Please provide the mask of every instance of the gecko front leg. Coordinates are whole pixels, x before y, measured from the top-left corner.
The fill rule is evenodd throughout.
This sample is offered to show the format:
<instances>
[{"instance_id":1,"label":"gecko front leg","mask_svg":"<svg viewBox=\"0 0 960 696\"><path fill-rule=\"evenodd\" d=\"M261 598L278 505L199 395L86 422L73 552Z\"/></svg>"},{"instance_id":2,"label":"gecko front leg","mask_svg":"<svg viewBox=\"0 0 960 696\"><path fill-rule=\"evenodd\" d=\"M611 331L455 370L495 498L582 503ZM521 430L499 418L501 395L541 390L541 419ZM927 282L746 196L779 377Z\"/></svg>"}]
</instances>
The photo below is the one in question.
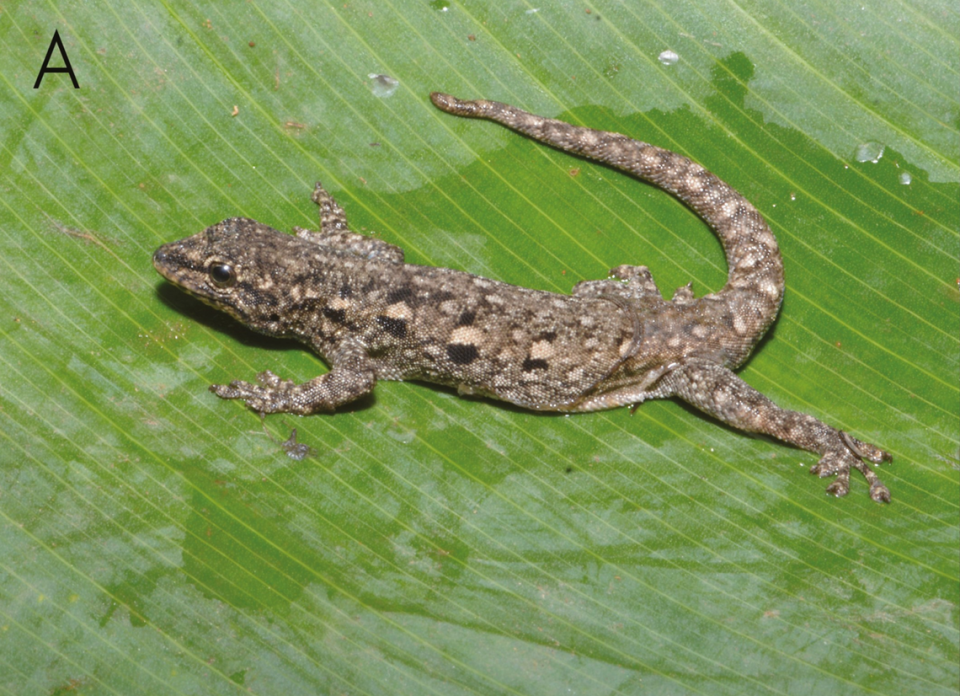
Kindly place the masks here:
<instances>
[{"instance_id":1,"label":"gecko front leg","mask_svg":"<svg viewBox=\"0 0 960 696\"><path fill-rule=\"evenodd\" d=\"M870 444L861 441L820 421L813 416L781 408L741 379L729 369L712 363L694 360L674 368L659 380L648 398L678 397L714 417L741 430L766 434L822 456L810 472L823 477L834 475L838 478L826 489L828 493L839 497L848 494L851 468L860 471L870 484L870 497L877 502L890 502L890 493L867 462L878 464L893 460L890 454Z\"/></svg>"},{"instance_id":2,"label":"gecko front leg","mask_svg":"<svg viewBox=\"0 0 960 696\"><path fill-rule=\"evenodd\" d=\"M332 368L329 372L302 384L282 379L269 370L257 374L258 385L236 379L228 385L211 385L209 390L224 399L241 399L253 410L259 413L292 413L306 415L320 411L331 411L372 391L376 383L375 367L362 346L349 340L332 352L327 353Z\"/></svg>"}]
</instances>

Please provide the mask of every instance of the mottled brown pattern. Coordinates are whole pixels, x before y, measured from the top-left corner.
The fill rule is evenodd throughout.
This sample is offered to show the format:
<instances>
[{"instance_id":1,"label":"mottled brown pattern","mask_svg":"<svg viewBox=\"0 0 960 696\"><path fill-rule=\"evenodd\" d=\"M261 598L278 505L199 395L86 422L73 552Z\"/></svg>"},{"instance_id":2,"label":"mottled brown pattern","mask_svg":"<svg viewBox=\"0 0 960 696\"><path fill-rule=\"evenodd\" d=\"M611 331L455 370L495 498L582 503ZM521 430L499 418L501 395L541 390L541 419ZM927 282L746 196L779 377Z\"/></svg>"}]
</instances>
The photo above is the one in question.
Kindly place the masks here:
<instances>
[{"instance_id":1,"label":"mottled brown pattern","mask_svg":"<svg viewBox=\"0 0 960 696\"><path fill-rule=\"evenodd\" d=\"M775 238L758 211L730 186L684 156L621 135L574 126L492 101L463 101L435 92L432 102L448 113L492 120L561 150L602 162L653 184L681 199L718 234L730 267L728 282L719 292L695 298L689 285L677 289L670 301L665 301L646 266L621 265L606 280L580 282L569 296L527 289L448 269L405 264L401 248L350 231L343 211L318 182L312 198L320 209L320 232L298 229L293 236L245 218L230 218L192 237L162 246L154 255L154 265L165 278L255 330L269 335L296 337L326 359L332 370L302 385L264 371L256 384L240 381L210 387L221 398L240 399L259 413L289 412L303 414L333 409L371 391L378 380L418 379L455 386L463 393L487 395L536 410L591 411L676 396L740 430L767 434L822 456L811 472L837 478L826 490L839 497L848 493L851 468L867 477L872 499L886 503L891 496L868 464L891 460L889 454L804 414L781 409L734 374L778 314L784 287L783 266Z\"/></svg>"}]
</instances>

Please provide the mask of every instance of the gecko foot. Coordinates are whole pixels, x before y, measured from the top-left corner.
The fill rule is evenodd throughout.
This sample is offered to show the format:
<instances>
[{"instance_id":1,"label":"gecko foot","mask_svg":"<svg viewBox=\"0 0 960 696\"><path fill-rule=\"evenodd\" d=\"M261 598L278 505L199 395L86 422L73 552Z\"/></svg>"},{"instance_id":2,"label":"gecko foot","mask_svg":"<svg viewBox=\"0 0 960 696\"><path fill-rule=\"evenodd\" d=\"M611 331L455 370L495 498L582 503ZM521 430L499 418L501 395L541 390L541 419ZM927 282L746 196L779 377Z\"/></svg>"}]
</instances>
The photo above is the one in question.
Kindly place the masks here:
<instances>
[{"instance_id":1,"label":"gecko foot","mask_svg":"<svg viewBox=\"0 0 960 696\"><path fill-rule=\"evenodd\" d=\"M210 385L209 390L221 398L226 399L242 399L249 408L261 414L292 411L289 397L291 390L297 386L293 381L282 379L267 369L257 375L258 385L240 380L232 380L229 385Z\"/></svg>"},{"instance_id":2,"label":"gecko foot","mask_svg":"<svg viewBox=\"0 0 960 696\"><path fill-rule=\"evenodd\" d=\"M871 499L877 502L889 503L891 499L889 490L880 482L879 478L867 462L878 464L892 461L892 455L874 446L856 439L841 430L839 434L843 446L827 451L810 471L822 478L833 475L837 477L835 481L827 487L826 492L837 497L845 496L849 491L850 471L855 468L866 478L870 486L869 492Z\"/></svg>"}]
</instances>

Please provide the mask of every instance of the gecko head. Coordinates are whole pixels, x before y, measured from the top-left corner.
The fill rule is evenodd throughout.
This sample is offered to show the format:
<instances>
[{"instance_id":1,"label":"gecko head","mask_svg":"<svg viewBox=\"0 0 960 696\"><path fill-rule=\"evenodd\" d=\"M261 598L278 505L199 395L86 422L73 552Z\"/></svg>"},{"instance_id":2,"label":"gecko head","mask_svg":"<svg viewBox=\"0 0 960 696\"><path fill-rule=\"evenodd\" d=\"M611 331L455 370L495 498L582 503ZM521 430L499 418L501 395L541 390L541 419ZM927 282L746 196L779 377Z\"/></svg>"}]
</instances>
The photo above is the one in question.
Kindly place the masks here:
<instances>
[{"instance_id":1,"label":"gecko head","mask_svg":"<svg viewBox=\"0 0 960 696\"><path fill-rule=\"evenodd\" d=\"M228 314L252 329L271 335L286 335L289 331L290 305L297 300L297 290L309 269L301 247L305 244L299 239L247 218L230 218L210 227L198 234L162 246L153 254L153 265L165 279L207 304Z\"/></svg>"}]
</instances>

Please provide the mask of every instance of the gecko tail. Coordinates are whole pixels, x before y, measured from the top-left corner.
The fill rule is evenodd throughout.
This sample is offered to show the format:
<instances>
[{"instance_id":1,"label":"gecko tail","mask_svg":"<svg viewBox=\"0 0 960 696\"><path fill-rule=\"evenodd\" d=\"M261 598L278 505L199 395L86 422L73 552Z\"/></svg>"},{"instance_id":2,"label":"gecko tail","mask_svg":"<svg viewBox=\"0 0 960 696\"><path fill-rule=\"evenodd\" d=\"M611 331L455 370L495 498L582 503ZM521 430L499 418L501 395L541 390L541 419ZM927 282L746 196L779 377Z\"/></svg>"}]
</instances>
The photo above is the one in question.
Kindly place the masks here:
<instances>
[{"instance_id":1,"label":"gecko tail","mask_svg":"<svg viewBox=\"0 0 960 696\"><path fill-rule=\"evenodd\" d=\"M557 149L603 163L654 185L678 198L694 211L718 236L724 249L729 268L728 281L718 295L734 305L738 316L749 325L740 327L743 331L759 338L775 319L782 301L784 284L783 265L777 241L762 215L739 192L703 167L683 155L616 133L577 126L559 120L542 117L503 103L485 100L461 100L448 94L433 92L430 99L438 108L453 115L491 120Z\"/></svg>"}]
</instances>

